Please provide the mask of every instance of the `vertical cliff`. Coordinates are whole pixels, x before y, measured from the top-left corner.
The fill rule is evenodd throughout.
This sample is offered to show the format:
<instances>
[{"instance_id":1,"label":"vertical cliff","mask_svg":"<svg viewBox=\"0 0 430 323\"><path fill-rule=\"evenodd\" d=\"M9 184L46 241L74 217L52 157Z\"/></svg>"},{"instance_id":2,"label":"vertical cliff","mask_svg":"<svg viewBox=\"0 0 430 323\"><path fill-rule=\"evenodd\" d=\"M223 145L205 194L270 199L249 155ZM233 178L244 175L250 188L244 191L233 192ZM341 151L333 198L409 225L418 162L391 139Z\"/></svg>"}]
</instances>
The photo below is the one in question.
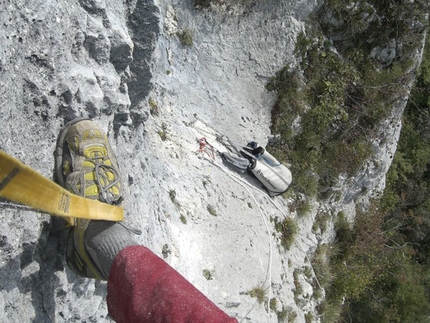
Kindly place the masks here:
<instances>
[{"instance_id":1,"label":"vertical cliff","mask_svg":"<svg viewBox=\"0 0 430 323\"><path fill-rule=\"evenodd\" d=\"M372 190L382 182L400 130L401 106L383 131L387 140L377 145L379 165L376 171L372 160L359 176L339 186L343 196L332 205L311 201L305 217L300 212L296 196L269 198L259 183L249 176L237 174L224 166L217 155L214 162L207 155L199 153L196 139L205 137L221 151L226 148L216 140L222 134L239 143L255 140L265 147L270 134L271 110L277 96L264 87L283 66L298 64L294 50L297 35L305 30L305 20L318 4L312 0L282 1L241 1L235 4L207 5L204 1L196 8L193 1L167 0L148 1L86 0L1 0L0 24L0 149L18 158L47 177L52 178L54 149L57 133L66 122L78 116L91 117L106 129L120 164L125 193L126 222L142 230L139 241L164 259L220 307L241 322L278 322L296 316L295 322L304 322L324 297L315 295L316 282L310 259L320 241L330 241L334 233L316 234L312 230L318 210L350 210L365 186ZM51 217L0 201L0 322L110 322L106 305L106 284L76 277L66 266L64 256L64 231L58 229ZM289 219L294 219L295 242L286 248L278 225Z\"/></svg>"}]
</instances>

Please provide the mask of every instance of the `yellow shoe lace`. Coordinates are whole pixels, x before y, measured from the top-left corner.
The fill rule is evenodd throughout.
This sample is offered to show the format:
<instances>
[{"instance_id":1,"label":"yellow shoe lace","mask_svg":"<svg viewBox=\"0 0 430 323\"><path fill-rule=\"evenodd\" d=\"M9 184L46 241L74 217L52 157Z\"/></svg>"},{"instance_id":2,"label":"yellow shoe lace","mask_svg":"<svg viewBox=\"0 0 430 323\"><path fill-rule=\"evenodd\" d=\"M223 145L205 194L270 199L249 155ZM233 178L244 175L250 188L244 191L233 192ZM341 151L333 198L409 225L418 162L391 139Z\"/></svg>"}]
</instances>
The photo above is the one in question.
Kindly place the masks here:
<instances>
[{"instance_id":1,"label":"yellow shoe lace","mask_svg":"<svg viewBox=\"0 0 430 323\"><path fill-rule=\"evenodd\" d=\"M103 202L110 204L118 204L122 201L122 197L120 195L119 183L120 181L118 172L112 165L111 161L107 155L107 150L104 146L98 145L87 147L84 151L85 160L83 164L85 171L86 169L85 178L86 184L92 183L88 186L86 186L84 191L85 197L96 198Z\"/></svg>"}]
</instances>

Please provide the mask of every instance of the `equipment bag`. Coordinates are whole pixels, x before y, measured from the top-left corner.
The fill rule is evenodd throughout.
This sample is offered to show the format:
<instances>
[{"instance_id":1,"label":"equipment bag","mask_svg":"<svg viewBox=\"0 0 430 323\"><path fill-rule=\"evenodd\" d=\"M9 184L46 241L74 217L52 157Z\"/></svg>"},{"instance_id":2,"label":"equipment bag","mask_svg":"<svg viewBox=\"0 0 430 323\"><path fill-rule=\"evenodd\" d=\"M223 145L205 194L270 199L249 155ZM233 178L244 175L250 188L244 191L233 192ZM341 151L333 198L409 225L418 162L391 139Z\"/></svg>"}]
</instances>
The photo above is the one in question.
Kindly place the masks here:
<instances>
[{"instance_id":1,"label":"equipment bag","mask_svg":"<svg viewBox=\"0 0 430 323\"><path fill-rule=\"evenodd\" d=\"M256 156L256 162L250 168L250 170L255 177L260 181L267 190L270 196L276 196L281 194L287 191L292 181L292 175L289 169L274 158L271 154L264 150L257 158Z\"/></svg>"},{"instance_id":2,"label":"equipment bag","mask_svg":"<svg viewBox=\"0 0 430 323\"><path fill-rule=\"evenodd\" d=\"M251 163L248 159L242 157L236 156L227 152L221 152L221 157L224 163L225 164L230 168L240 173L245 173L248 169Z\"/></svg>"}]
</instances>

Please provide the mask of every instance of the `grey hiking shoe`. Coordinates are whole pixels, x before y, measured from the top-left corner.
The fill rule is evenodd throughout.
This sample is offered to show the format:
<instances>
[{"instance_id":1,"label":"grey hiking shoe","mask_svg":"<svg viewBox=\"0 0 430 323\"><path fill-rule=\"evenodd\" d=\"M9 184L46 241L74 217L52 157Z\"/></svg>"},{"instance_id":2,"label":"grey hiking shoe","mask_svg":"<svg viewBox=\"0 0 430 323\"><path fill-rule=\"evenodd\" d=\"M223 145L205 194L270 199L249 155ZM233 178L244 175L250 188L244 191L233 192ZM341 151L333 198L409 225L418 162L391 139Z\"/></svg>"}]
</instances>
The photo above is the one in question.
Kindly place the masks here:
<instances>
[{"instance_id":1,"label":"grey hiking shoe","mask_svg":"<svg viewBox=\"0 0 430 323\"><path fill-rule=\"evenodd\" d=\"M105 133L95 122L87 119L80 118L67 123L60 133L57 142L55 154L55 176L58 183L65 188L75 194L110 204L119 205L122 201L122 188L117 161L111 148ZM127 246L136 244L129 230L124 227L120 222L80 219L69 219L71 228L68 236L66 258L68 265L74 272L83 277L107 280L113 261L118 252Z\"/></svg>"}]
</instances>

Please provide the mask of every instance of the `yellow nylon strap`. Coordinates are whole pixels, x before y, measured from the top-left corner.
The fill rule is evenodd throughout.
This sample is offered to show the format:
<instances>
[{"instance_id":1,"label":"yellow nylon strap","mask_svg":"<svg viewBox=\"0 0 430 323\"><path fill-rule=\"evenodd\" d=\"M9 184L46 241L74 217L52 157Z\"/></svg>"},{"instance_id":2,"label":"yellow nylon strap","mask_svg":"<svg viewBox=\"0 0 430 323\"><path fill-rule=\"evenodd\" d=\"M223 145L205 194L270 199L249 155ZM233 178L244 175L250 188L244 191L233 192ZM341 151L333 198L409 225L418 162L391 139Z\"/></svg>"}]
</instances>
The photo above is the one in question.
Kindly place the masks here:
<instances>
[{"instance_id":1,"label":"yellow nylon strap","mask_svg":"<svg viewBox=\"0 0 430 323\"><path fill-rule=\"evenodd\" d=\"M68 222L73 225L74 221L73 218L77 218L99 220L122 221L124 217L124 211L122 207L115 206L89 199L73 194L6 153L0 149L0 196L6 199L52 215L68 218Z\"/></svg>"}]
</instances>

